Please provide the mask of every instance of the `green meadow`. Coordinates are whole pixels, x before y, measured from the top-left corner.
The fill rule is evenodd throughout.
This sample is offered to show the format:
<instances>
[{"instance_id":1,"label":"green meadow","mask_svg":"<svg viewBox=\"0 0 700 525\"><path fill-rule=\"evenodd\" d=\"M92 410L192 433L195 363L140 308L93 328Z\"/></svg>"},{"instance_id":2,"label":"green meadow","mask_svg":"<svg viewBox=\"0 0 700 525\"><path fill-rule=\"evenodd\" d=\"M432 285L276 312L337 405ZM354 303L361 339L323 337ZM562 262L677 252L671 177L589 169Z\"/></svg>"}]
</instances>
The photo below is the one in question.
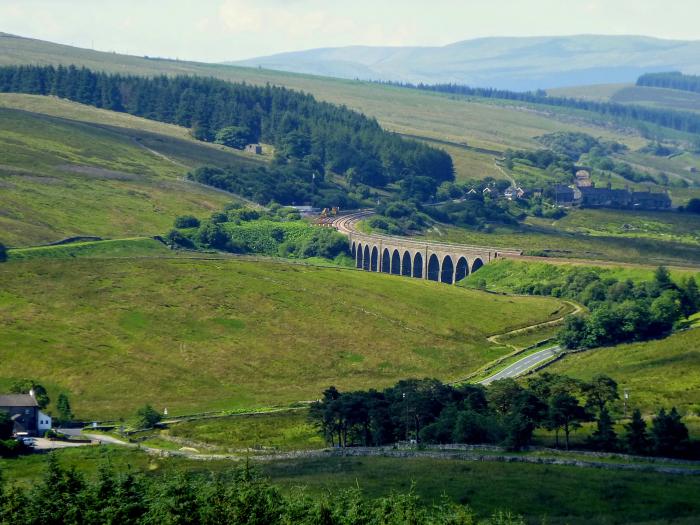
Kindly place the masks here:
<instances>
[{"instance_id":1,"label":"green meadow","mask_svg":"<svg viewBox=\"0 0 700 525\"><path fill-rule=\"evenodd\" d=\"M485 341L489 335L559 317L571 307L555 299L494 296L458 287L365 272L241 258L191 259L162 257L106 258L96 264L94 258L37 258L0 265L0 379L0 387L19 377L39 378L53 396L68 391L77 417L105 419L128 416L146 402L179 414L215 409L285 405L298 401L317 399L322 390L333 384L342 389L381 388L403 378L428 376L452 381L511 350Z\"/></svg>"}]
</instances>

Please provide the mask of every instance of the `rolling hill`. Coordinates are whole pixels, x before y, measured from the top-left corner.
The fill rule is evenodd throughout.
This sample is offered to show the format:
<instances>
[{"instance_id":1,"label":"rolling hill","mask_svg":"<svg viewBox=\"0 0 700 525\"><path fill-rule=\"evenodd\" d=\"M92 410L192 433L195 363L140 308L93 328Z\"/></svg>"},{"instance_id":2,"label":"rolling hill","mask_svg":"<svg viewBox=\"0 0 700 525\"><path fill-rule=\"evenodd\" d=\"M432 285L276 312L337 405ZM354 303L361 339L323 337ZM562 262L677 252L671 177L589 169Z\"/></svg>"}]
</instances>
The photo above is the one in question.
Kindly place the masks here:
<instances>
[{"instance_id":1,"label":"rolling hill","mask_svg":"<svg viewBox=\"0 0 700 525\"><path fill-rule=\"evenodd\" d=\"M487 335L561 316L571 307L556 299L497 296L440 284L352 270L236 258L195 259L159 253L138 240L131 258L59 258L43 257L0 264L0 390L19 377L39 377L55 397L62 390L70 393L77 417L108 419L128 415L147 402L175 413L214 409L251 408L315 399L331 384L343 389L385 387L402 378L431 376L454 380L511 350L488 342ZM148 252L158 257L140 257Z\"/></svg>"},{"instance_id":2,"label":"rolling hill","mask_svg":"<svg viewBox=\"0 0 700 525\"><path fill-rule=\"evenodd\" d=\"M254 157L192 139L186 129L119 113L111 112L48 97L4 94L0 96L0 142L3 152L0 168L0 238L11 246L24 246L49 242L76 235L117 236L156 235L166 232L176 216L188 213L207 215L234 199L231 195L182 180L190 168L202 165L222 165L263 162Z\"/></svg>"},{"instance_id":3,"label":"rolling hill","mask_svg":"<svg viewBox=\"0 0 700 525\"><path fill-rule=\"evenodd\" d=\"M416 83L454 83L482 87L491 87L521 91L581 85L632 82L643 73L661 71L677 70L700 72L700 41L674 41L634 36L579 35L560 37L484 38L459 42L441 47L366 47L360 46L318 49L280 54L235 62L239 65L342 78L357 78L363 80L386 80Z\"/></svg>"}]
</instances>

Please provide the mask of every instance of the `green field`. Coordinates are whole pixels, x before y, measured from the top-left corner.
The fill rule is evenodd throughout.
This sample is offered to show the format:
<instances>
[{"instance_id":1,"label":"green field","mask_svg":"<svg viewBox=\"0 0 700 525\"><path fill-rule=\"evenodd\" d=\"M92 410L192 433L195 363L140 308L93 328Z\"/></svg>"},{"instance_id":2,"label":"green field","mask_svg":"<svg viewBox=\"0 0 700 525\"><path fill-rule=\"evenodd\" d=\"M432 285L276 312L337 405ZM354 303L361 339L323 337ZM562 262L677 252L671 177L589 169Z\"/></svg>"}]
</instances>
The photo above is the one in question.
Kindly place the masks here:
<instances>
[{"instance_id":1,"label":"green field","mask_svg":"<svg viewBox=\"0 0 700 525\"><path fill-rule=\"evenodd\" d=\"M443 498L468 505L484 518L500 508L523 515L529 524L551 523L564 525L642 523L649 525L667 523L686 525L697 522L700 511L700 504L695 496L700 489L700 479L695 476L679 476L639 472L626 472L573 467L418 458L359 457L292 460L253 464L286 492L302 487L312 497L358 486L366 497L381 497L393 491L409 492L412 487L425 506L437 503ZM212 472L230 472L239 465L228 461L192 461L181 458L165 458L149 456L137 450L111 447L92 447L85 449L64 450L57 454L62 465L77 467L94 480L98 467L108 459L115 469L122 470L130 467L155 475L180 470L204 474ZM43 475L47 456L35 455L15 460L0 460L0 466L6 479L19 483L33 483Z\"/></svg>"},{"instance_id":2,"label":"green field","mask_svg":"<svg viewBox=\"0 0 700 525\"><path fill-rule=\"evenodd\" d=\"M617 379L621 389L628 389L630 393L630 406L639 408L647 412L654 412L663 407L677 406L682 412L700 413L700 374L695 372L700 369L700 331L694 329L675 334L663 340L623 345L609 348L602 348L568 356L549 367L547 371L569 375L581 379L590 379L597 374L605 374Z\"/></svg>"},{"instance_id":3,"label":"green field","mask_svg":"<svg viewBox=\"0 0 700 525\"><path fill-rule=\"evenodd\" d=\"M605 260L653 265L657 264L700 266L700 216L675 212L662 212L597 209L572 209L560 220L528 217L523 224L515 227L496 227L491 231L485 232L445 225L436 225L422 234L423 238L463 244L487 245L502 248L518 248L528 255Z\"/></svg>"},{"instance_id":4,"label":"green field","mask_svg":"<svg viewBox=\"0 0 700 525\"><path fill-rule=\"evenodd\" d=\"M568 275L577 269L587 268L595 272L603 279L611 279L622 280L631 279L636 282L652 280L655 268L651 267L616 265L607 265L603 266L581 262L556 262L509 259L503 259L484 266L476 273L469 276L459 284L469 287L475 287L483 285L490 291L509 293L515 293L525 285L545 282L564 283ZM696 269L672 268L671 273L674 281L691 275L700 279L700 272Z\"/></svg>"},{"instance_id":5,"label":"green field","mask_svg":"<svg viewBox=\"0 0 700 525\"><path fill-rule=\"evenodd\" d=\"M634 104L685 111L700 112L700 94L691 92L672 89L648 87L644 86L630 86L621 89L613 94L610 100L613 102Z\"/></svg>"},{"instance_id":6,"label":"green field","mask_svg":"<svg viewBox=\"0 0 700 525\"><path fill-rule=\"evenodd\" d=\"M549 226L563 232L601 237L616 236L628 238L643 238L700 245L700 215L665 212L614 210L600 209L581 209L570 211L566 216L559 220L528 218L530 224L544 227Z\"/></svg>"},{"instance_id":7,"label":"green field","mask_svg":"<svg viewBox=\"0 0 700 525\"><path fill-rule=\"evenodd\" d=\"M197 448L201 442L206 445L206 452L222 453L243 452L248 449L283 451L325 448L326 443L315 427L308 422L308 410L287 411L250 415L243 415L173 424L159 434L162 439L173 438L184 445L191 441L191 446Z\"/></svg>"},{"instance_id":8,"label":"green field","mask_svg":"<svg viewBox=\"0 0 700 525\"><path fill-rule=\"evenodd\" d=\"M128 415L146 402L175 413L213 409L267 406L317 398L322 390L333 383L340 388L380 388L406 377L434 376L443 379L456 379L509 351L487 343L486 336L561 316L570 306L553 299L499 297L439 284L357 271L231 258L223 260L142 259L105 259L96 264L92 259L78 258L73 260L45 259L9 262L0 266L0 329L3 342L0 352L0 387L14 378L35 377L53 393L69 391L78 417L106 419Z\"/></svg>"},{"instance_id":9,"label":"green field","mask_svg":"<svg viewBox=\"0 0 700 525\"><path fill-rule=\"evenodd\" d=\"M266 463L263 468L273 481L289 486L304 485L312 493L359 485L369 496L385 495L393 490L408 491L415 481L416 492L427 500L437 502L444 493L451 499L470 506L480 514L496 509L508 509L527 517L529 523L591 524L653 522L664 518L698 516L700 509L695 493L700 489L700 480L696 478L678 477L632 472L628 473L557 466L469 462L421 458L335 458L331 459Z\"/></svg>"}]
</instances>

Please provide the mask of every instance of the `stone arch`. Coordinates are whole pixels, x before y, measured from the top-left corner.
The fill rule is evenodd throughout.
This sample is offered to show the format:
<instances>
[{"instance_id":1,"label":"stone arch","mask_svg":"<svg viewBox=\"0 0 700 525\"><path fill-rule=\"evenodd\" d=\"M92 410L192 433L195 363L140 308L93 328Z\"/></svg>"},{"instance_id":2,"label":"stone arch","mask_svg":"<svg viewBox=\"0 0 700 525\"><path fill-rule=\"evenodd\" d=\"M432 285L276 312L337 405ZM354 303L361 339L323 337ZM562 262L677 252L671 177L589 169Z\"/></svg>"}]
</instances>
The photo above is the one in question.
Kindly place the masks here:
<instances>
[{"instance_id":1,"label":"stone arch","mask_svg":"<svg viewBox=\"0 0 700 525\"><path fill-rule=\"evenodd\" d=\"M381 272L384 273L391 273L391 257L389 252L388 249L384 249L383 251L381 263Z\"/></svg>"},{"instance_id":2,"label":"stone arch","mask_svg":"<svg viewBox=\"0 0 700 525\"><path fill-rule=\"evenodd\" d=\"M454 269L454 264L451 255L446 255L443 260L441 268L441 275L440 280L442 283L451 284L453 283Z\"/></svg>"},{"instance_id":3,"label":"stone arch","mask_svg":"<svg viewBox=\"0 0 700 525\"><path fill-rule=\"evenodd\" d=\"M362 268L363 266L363 254L362 247L361 243L358 243L357 248L356 267L358 268Z\"/></svg>"},{"instance_id":4,"label":"stone arch","mask_svg":"<svg viewBox=\"0 0 700 525\"><path fill-rule=\"evenodd\" d=\"M408 276L410 277L412 274L412 264L411 255L409 251L405 251L402 260L401 271L401 275Z\"/></svg>"},{"instance_id":5,"label":"stone arch","mask_svg":"<svg viewBox=\"0 0 700 525\"><path fill-rule=\"evenodd\" d=\"M476 258L472 265L471 273L474 273L484 265L483 261L479 258Z\"/></svg>"},{"instance_id":6,"label":"stone arch","mask_svg":"<svg viewBox=\"0 0 700 525\"><path fill-rule=\"evenodd\" d=\"M440 281L440 265L439 260L436 254L431 254L429 258L428 264L427 275L428 280L436 281Z\"/></svg>"},{"instance_id":7,"label":"stone arch","mask_svg":"<svg viewBox=\"0 0 700 525\"><path fill-rule=\"evenodd\" d=\"M363 255L363 269L369 271L370 267L370 250L369 245L365 245Z\"/></svg>"},{"instance_id":8,"label":"stone arch","mask_svg":"<svg viewBox=\"0 0 700 525\"><path fill-rule=\"evenodd\" d=\"M401 260L400 255L398 249L395 249L392 255L391 264L391 273L395 275L401 275Z\"/></svg>"},{"instance_id":9,"label":"stone arch","mask_svg":"<svg viewBox=\"0 0 700 525\"><path fill-rule=\"evenodd\" d=\"M356 244L353 240L351 250L351 254L354 259L356 259Z\"/></svg>"},{"instance_id":10,"label":"stone arch","mask_svg":"<svg viewBox=\"0 0 700 525\"><path fill-rule=\"evenodd\" d=\"M371 258L370 271L375 272L377 272L379 268L379 254L378 247L374 246L371 253Z\"/></svg>"},{"instance_id":11,"label":"stone arch","mask_svg":"<svg viewBox=\"0 0 700 525\"><path fill-rule=\"evenodd\" d=\"M417 252L414 258L412 275L416 278L423 278L423 257L421 253Z\"/></svg>"},{"instance_id":12,"label":"stone arch","mask_svg":"<svg viewBox=\"0 0 700 525\"><path fill-rule=\"evenodd\" d=\"M455 283L460 281L469 275L469 263L465 257L460 257L458 261L456 266L455 277Z\"/></svg>"}]
</instances>

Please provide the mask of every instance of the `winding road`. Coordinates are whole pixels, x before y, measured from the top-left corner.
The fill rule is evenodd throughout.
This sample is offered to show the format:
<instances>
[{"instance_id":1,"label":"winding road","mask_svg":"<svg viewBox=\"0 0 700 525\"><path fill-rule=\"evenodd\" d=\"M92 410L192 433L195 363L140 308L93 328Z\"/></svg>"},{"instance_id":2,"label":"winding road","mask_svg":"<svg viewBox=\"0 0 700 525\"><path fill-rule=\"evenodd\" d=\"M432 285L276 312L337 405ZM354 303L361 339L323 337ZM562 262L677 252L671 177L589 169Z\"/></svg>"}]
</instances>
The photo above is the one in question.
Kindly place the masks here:
<instances>
[{"instance_id":1,"label":"winding road","mask_svg":"<svg viewBox=\"0 0 700 525\"><path fill-rule=\"evenodd\" d=\"M479 382L486 385L501 379L518 377L529 370L540 365L557 356L563 351L560 346L555 345L530 354L509 365L493 375ZM321 224L332 227L341 233L348 235L360 233L357 229L357 223L371 216L376 212L370 209L349 213L341 216L321 219ZM555 325L561 322L566 315L577 315L583 309L577 304L570 302L574 310L557 319L521 328L502 334L495 335L488 338L491 343L499 344L498 338L507 335L511 335L527 331L535 328ZM520 252L505 250L499 250L499 252L506 255L519 256ZM406 238L384 235L375 235L384 239L396 239L400 240ZM435 245L449 247L453 245L443 243L430 243Z\"/></svg>"},{"instance_id":2,"label":"winding road","mask_svg":"<svg viewBox=\"0 0 700 525\"><path fill-rule=\"evenodd\" d=\"M519 376L531 369L562 353L562 348L557 345L539 351L529 355L519 360L493 375L479 382L481 385L488 385L492 382L507 378L514 378Z\"/></svg>"}]
</instances>

